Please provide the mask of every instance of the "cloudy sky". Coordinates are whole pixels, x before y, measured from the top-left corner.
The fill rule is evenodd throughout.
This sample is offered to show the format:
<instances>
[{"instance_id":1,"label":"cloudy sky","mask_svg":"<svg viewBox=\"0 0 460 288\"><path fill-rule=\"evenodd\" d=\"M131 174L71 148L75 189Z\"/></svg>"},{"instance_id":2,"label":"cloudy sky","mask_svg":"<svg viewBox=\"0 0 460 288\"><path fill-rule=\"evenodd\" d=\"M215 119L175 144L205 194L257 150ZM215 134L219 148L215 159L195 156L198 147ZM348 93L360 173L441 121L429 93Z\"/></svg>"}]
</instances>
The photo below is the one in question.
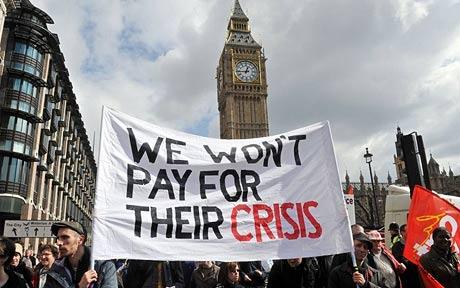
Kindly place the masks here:
<instances>
[{"instance_id":1,"label":"cloudy sky","mask_svg":"<svg viewBox=\"0 0 460 288\"><path fill-rule=\"evenodd\" d=\"M239 0L249 19L253 37L264 47L267 63L270 134L277 134L324 120L330 120L342 179L347 169L353 181L357 181L361 169L368 182L368 169L363 157L366 146L374 155L373 166L381 180L386 179L388 171L395 177L393 162L395 134L398 124L405 134L416 131L423 136L426 150L448 171L449 165L457 176L460 171L460 0L423 1L405 0L282 0ZM105 105L159 125L209 137L219 137L215 72L219 56L224 44L227 24L234 0L30 0L33 4L47 12L56 22L48 28L58 34L80 108L90 140L94 132L98 143L101 108Z\"/></svg>"}]
</instances>

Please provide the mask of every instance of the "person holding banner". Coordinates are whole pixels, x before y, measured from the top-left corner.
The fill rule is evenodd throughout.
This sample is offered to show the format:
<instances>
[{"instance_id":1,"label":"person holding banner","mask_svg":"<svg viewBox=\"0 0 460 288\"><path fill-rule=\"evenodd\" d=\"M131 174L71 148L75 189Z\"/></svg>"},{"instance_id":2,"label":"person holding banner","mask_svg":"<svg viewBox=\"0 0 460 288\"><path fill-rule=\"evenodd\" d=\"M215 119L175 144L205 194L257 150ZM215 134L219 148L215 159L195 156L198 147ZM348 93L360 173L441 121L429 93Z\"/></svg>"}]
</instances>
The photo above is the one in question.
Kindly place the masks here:
<instances>
[{"instance_id":1,"label":"person holding banner","mask_svg":"<svg viewBox=\"0 0 460 288\"><path fill-rule=\"evenodd\" d=\"M61 258L55 262L60 268L63 267L66 273L71 276L70 283L71 287L76 286L82 288L114 288L118 286L116 276L116 270L114 264L110 261L96 261L94 269L90 269L90 264L91 252L89 248L84 245L86 238L86 231L81 224L77 222L64 221L54 223L51 228L52 233L57 237L57 243Z\"/></svg>"},{"instance_id":2,"label":"person holding banner","mask_svg":"<svg viewBox=\"0 0 460 288\"><path fill-rule=\"evenodd\" d=\"M379 271L367 265L365 260L372 246L372 243L364 233L361 233L353 235L354 247L354 253L358 267L353 267L352 260L350 256L347 261L336 267L330 273L328 284L328 288L354 288L358 287L373 288L391 288L386 285L383 277Z\"/></svg>"},{"instance_id":3,"label":"person holding banner","mask_svg":"<svg viewBox=\"0 0 460 288\"><path fill-rule=\"evenodd\" d=\"M460 266L458 256L456 253L451 251L452 246L451 233L444 227L438 227L432 232L433 243L429 251L420 257L420 265L441 284L446 288L460 288Z\"/></svg>"},{"instance_id":4,"label":"person holding banner","mask_svg":"<svg viewBox=\"0 0 460 288\"><path fill-rule=\"evenodd\" d=\"M333 270L334 268L347 261L349 253L340 253L342 254L337 254L333 256L332 263L331 263L329 272ZM361 233L365 233L364 227L358 224L352 224L351 227L352 234L353 236Z\"/></svg>"}]
</instances>

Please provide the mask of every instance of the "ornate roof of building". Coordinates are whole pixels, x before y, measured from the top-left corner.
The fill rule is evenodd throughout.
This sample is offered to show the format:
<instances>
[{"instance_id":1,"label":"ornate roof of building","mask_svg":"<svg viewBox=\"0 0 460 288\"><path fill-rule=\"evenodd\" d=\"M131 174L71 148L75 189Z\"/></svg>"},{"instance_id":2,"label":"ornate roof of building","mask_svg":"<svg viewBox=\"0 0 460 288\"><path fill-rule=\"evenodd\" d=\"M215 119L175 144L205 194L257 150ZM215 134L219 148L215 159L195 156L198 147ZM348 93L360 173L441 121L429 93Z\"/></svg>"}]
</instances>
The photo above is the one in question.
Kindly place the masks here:
<instances>
[{"instance_id":1,"label":"ornate roof of building","mask_svg":"<svg viewBox=\"0 0 460 288\"><path fill-rule=\"evenodd\" d=\"M250 33L231 31L228 36L226 42L226 44L239 45L244 46L261 47L252 37Z\"/></svg>"},{"instance_id":2,"label":"ornate roof of building","mask_svg":"<svg viewBox=\"0 0 460 288\"><path fill-rule=\"evenodd\" d=\"M14 0L15 8L19 8L28 9L34 12L41 17L42 17L45 22L49 24L54 24L54 22L53 20L47 13L33 5L29 0Z\"/></svg>"},{"instance_id":3,"label":"ornate roof of building","mask_svg":"<svg viewBox=\"0 0 460 288\"><path fill-rule=\"evenodd\" d=\"M444 176L447 176L447 173L444 167L443 168L442 173L440 173Z\"/></svg>"},{"instance_id":4,"label":"ornate roof of building","mask_svg":"<svg viewBox=\"0 0 460 288\"><path fill-rule=\"evenodd\" d=\"M439 166L439 165L433 157L431 153L430 156L430 158L428 164L428 165L433 166Z\"/></svg>"},{"instance_id":5,"label":"ornate roof of building","mask_svg":"<svg viewBox=\"0 0 460 288\"><path fill-rule=\"evenodd\" d=\"M14 0L4 0L3 2L7 9L15 9L16 7L16 1Z\"/></svg>"},{"instance_id":6,"label":"ornate roof of building","mask_svg":"<svg viewBox=\"0 0 460 288\"><path fill-rule=\"evenodd\" d=\"M231 18L235 19L239 19L248 20L250 19L247 17L242 9L240 4L238 0L235 0L234 7L232 11L232 13Z\"/></svg>"}]
</instances>

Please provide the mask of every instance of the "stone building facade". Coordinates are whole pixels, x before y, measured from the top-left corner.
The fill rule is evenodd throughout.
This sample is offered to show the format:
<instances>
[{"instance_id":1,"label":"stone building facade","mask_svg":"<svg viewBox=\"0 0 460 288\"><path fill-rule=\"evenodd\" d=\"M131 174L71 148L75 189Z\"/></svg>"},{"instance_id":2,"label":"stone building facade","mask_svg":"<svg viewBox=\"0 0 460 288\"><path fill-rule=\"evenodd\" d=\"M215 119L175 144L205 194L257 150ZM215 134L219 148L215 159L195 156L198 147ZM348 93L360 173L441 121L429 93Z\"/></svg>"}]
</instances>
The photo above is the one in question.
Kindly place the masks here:
<instances>
[{"instance_id":1,"label":"stone building facade","mask_svg":"<svg viewBox=\"0 0 460 288\"><path fill-rule=\"evenodd\" d=\"M71 83L63 54L60 49L58 36L47 28L54 21L43 11L34 6L27 0L15 0L13 6L8 7L0 45L0 56L3 60L0 67L0 203L0 230L3 231L4 220L78 220L87 228L91 228L91 217L95 190L96 164ZM35 239L29 244L29 239L25 239L26 245L31 244L36 248L41 239Z\"/></svg>"},{"instance_id":2,"label":"stone building facade","mask_svg":"<svg viewBox=\"0 0 460 288\"><path fill-rule=\"evenodd\" d=\"M456 196L460 196L460 175L454 175L454 174L450 166L448 173L444 168L440 171L440 166L437 161L433 157L430 153L430 158L428 162L428 172L430 177L430 181L432 189L433 190L439 193Z\"/></svg>"}]
</instances>

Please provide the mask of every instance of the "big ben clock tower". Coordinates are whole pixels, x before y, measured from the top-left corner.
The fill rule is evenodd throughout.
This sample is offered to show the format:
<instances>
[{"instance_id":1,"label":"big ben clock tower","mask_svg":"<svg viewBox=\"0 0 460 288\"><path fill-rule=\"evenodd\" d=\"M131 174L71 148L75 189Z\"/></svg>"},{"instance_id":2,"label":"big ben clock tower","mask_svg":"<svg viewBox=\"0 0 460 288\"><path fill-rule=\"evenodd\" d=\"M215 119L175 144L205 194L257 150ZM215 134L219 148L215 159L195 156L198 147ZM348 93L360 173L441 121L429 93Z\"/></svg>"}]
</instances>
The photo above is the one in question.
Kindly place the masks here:
<instances>
[{"instance_id":1,"label":"big ben clock tower","mask_svg":"<svg viewBox=\"0 0 460 288\"><path fill-rule=\"evenodd\" d=\"M220 135L222 139L241 139L263 137L269 135L267 108L267 89L265 65L266 58L264 56L262 48L252 37L250 31L248 23L249 20L243 11L238 0L235 0L234 7L227 28L228 32L217 70L218 109L220 114Z\"/></svg>"}]
</instances>

